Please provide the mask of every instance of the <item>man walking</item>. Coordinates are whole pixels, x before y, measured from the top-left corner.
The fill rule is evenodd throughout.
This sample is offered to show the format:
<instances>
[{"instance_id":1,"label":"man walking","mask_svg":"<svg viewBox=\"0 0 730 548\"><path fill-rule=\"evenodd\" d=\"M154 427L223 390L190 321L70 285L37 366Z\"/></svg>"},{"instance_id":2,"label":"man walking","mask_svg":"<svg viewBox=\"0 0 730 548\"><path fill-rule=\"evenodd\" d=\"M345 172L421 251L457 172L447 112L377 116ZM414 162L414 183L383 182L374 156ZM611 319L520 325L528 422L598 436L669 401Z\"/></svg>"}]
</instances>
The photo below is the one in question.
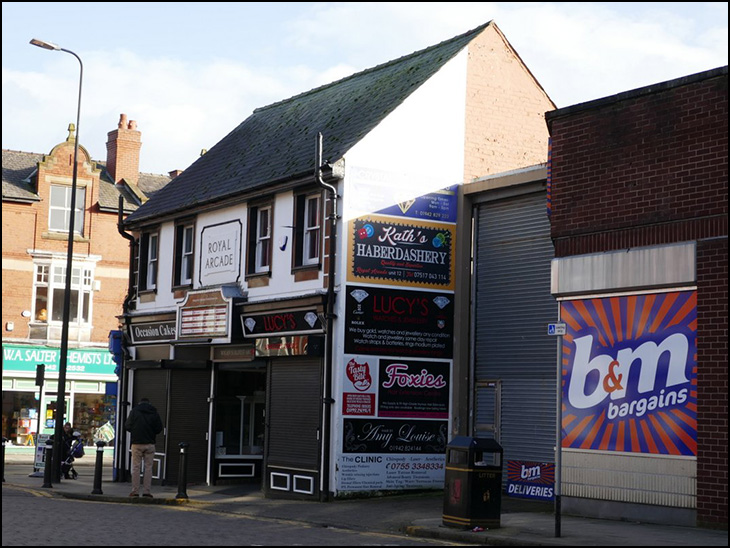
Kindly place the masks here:
<instances>
[{"instance_id":1,"label":"man walking","mask_svg":"<svg viewBox=\"0 0 730 548\"><path fill-rule=\"evenodd\" d=\"M156 435L163 431L163 427L161 419L155 407L151 405L147 398L142 398L137 406L132 409L125 423L125 429L131 433L131 442L132 464L131 468L132 480L132 490L129 497L139 497L141 461L144 457L144 474L142 496L152 498L151 485Z\"/></svg>"}]
</instances>

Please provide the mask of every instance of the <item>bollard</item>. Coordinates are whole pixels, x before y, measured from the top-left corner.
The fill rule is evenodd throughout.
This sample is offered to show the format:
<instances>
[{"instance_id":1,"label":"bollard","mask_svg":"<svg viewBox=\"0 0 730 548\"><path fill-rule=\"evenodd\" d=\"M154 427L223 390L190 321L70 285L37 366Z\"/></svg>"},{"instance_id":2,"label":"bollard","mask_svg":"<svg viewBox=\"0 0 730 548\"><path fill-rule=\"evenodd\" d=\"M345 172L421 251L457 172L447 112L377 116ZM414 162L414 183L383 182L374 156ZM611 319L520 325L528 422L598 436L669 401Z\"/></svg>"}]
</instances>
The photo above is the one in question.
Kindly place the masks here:
<instances>
[{"instance_id":1,"label":"bollard","mask_svg":"<svg viewBox=\"0 0 730 548\"><path fill-rule=\"evenodd\" d=\"M175 498L178 499L189 499L186 491L187 475L187 449L190 443L184 442L179 443L180 451L180 459L178 479L178 492Z\"/></svg>"},{"instance_id":2,"label":"bollard","mask_svg":"<svg viewBox=\"0 0 730 548\"><path fill-rule=\"evenodd\" d=\"M5 479L4 473L5 459L5 451L7 439L4 436L2 439L2 480L3 484L6 480Z\"/></svg>"},{"instance_id":3,"label":"bollard","mask_svg":"<svg viewBox=\"0 0 730 548\"><path fill-rule=\"evenodd\" d=\"M44 452L44 482L42 486L44 488L51 488L53 487L51 478L52 474L52 463L53 443L53 439L46 440L46 444Z\"/></svg>"},{"instance_id":4,"label":"bollard","mask_svg":"<svg viewBox=\"0 0 730 548\"><path fill-rule=\"evenodd\" d=\"M96 453L96 458L94 476L94 482L93 489L91 494L103 494L102 487L102 481L103 459L104 447L107 443L104 441L97 441L96 444L97 448Z\"/></svg>"}]
</instances>

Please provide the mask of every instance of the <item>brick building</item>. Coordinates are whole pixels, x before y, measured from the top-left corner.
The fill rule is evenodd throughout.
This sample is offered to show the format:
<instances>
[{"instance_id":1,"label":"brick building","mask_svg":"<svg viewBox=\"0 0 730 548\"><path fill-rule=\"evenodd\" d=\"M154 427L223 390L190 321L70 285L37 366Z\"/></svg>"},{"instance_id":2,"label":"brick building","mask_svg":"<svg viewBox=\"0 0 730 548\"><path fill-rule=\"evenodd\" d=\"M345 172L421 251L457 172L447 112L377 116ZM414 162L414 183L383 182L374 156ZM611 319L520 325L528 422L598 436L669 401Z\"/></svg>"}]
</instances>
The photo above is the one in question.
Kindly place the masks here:
<instances>
[{"instance_id":1,"label":"brick building","mask_svg":"<svg viewBox=\"0 0 730 548\"><path fill-rule=\"evenodd\" d=\"M550 225L556 254L552 267L552 292L560 302L561 319L568 325L563 344L562 485L566 510L600 515L696 524L727 526L727 288L728 157L727 66L546 113L551 138Z\"/></svg>"},{"instance_id":2,"label":"brick building","mask_svg":"<svg viewBox=\"0 0 730 548\"><path fill-rule=\"evenodd\" d=\"M32 444L30 435L38 430L38 398L42 399L40 410L41 433L52 433L62 320L75 135L72 124L67 137L47 154L2 150L2 264L3 434L14 444ZM127 291L129 275L129 249L117 228L120 195L124 201L124 213L129 214L169 181L170 177L139 173L140 134L135 123L122 114L117 129L108 133L107 162L94 162L83 146L79 146L77 190L67 385L68 419L91 441L94 429L115 417L114 390L117 380L107 347L110 330L118 329L118 320ZM36 364L45 364L46 380L42 397L35 383Z\"/></svg>"}]
</instances>

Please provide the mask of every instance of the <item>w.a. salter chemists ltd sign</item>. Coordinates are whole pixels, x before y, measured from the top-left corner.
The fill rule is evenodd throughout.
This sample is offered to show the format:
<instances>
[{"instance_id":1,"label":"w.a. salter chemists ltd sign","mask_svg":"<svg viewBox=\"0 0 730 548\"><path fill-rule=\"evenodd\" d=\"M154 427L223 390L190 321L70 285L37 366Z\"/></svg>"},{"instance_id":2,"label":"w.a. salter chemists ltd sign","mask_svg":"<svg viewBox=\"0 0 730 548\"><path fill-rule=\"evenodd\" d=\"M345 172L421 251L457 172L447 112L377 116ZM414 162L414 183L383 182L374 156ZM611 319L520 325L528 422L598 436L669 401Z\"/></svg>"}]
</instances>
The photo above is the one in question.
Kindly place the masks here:
<instances>
[{"instance_id":1,"label":"w.a. salter chemists ltd sign","mask_svg":"<svg viewBox=\"0 0 730 548\"><path fill-rule=\"evenodd\" d=\"M59 369L60 355L60 348L42 346L8 345L3 344L3 367L4 373L19 372L35 372L37 364L46 364L46 373L57 373ZM96 374L105 374L114 375L115 364L109 351L105 349L69 349L67 357L67 373Z\"/></svg>"}]
</instances>

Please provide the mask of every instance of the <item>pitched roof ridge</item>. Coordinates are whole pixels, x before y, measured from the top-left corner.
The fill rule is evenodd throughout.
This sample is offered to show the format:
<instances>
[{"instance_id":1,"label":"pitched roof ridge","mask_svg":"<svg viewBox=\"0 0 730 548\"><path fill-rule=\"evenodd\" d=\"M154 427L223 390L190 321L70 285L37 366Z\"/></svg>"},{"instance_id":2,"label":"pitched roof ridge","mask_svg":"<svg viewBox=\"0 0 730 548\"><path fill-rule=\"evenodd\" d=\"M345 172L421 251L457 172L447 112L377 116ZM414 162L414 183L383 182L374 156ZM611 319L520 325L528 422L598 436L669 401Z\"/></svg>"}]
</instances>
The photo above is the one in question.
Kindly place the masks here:
<instances>
[{"instance_id":1,"label":"pitched roof ridge","mask_svg":"<svg viewBox=\"0 0 730 548\"><path fill-rule=\"evenodd\" d=\"M410 58L424 54L430 51L460 40L471 34L476 34L482 31L494 21L490 21L461 34L425 48L388 61L376 66L365 69L329 83L314 88L285 99L254 109L253 113L258 113L277 106L298 100L308 95L317 93L327 88L338 85L348 80L368 74L402 62Z\"/></svg>"}]
</instances>

